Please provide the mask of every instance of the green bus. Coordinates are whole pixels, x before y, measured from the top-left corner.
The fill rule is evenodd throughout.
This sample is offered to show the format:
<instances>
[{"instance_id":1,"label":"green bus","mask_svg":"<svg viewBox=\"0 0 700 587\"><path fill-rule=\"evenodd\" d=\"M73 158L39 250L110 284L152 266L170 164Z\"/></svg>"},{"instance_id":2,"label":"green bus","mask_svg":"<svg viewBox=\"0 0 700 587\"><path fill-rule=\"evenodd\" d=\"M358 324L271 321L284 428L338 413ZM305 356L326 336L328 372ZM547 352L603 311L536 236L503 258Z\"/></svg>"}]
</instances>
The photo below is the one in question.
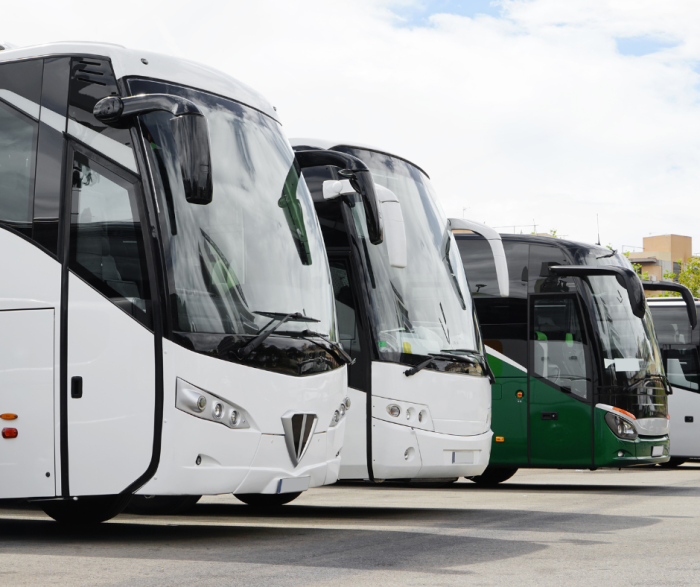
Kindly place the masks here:
<instances>
[{"instance_id":1,"label":"green bus","mask_svg":"<svg viewBox=\"0 0 700 587\"><path fill-rule=\"evenodd\" d=\"M592 469L668 462L669 456L668 384L642 285L627 258L607 248L543 236L502 234L510 281L508 298L500 297L492 255L487 240L472 233L454 234L470 283L490 366L497 380L492 386L492 429L494 434L490 463L484 474L471 480L489 486L511 478L519 468L581 468Z\"/></svg>"}]
</instances>

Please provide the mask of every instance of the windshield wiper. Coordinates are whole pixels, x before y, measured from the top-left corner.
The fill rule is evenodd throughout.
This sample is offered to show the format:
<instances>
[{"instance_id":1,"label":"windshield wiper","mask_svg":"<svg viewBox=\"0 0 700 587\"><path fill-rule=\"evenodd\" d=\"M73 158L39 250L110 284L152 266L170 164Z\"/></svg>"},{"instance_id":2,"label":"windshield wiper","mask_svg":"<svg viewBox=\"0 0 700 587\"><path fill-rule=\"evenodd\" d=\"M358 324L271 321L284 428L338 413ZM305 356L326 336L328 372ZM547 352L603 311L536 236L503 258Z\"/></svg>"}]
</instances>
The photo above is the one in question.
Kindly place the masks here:
<instances>
[{"instance_id":1,"label":"windshield wiper","mask_svg":"<svg viewBox=\"0 0 700 587\"><path fill-rule=\"evenodd\" d=\"M429 366L436 359L441 359L456 362L462 362L472 364L481 364L480 361L473 359L473 358L460 355L456 355L444 353L429 353L430 358L410 369L404 371L404 375L408 377L412 376Z\"/></svg>"},{"instance_id":2,"label":"windshield wiper","mask_svg":"<svg viewBox=\"0 0 700 587\"><path fill-rule=\"evenodd\" d=\"M245 346L240 349L236 353L239 359L245 358L268 337L287 321L304 322L321 322L321 320L308 317L298 312L286 314L274 312L255 311L252 313L272 318L279 321L274 327L261 333Z\"/></svg>"},{"instance_id":3,"label":"windshield wiper","mask_svg":"<svg viewBox=\"0 0 700 587\"><path fill-rule=\"evenodd\" d=\"M614 256L617 252L617 250L615 249L611 249L611 252L607 254L600 256L596 257L596 259L610 258L610 257Z\"/></svg>"},{"instance_id":4,"label":"windshield wiper","mask_svg":"<svg viewBox=\"0 0 700 587\"><path fill-rule=\"evenodd\" d=\"M356 359L352 358L343 348L341 344L328 338L324 334L306 329L302 331L290 331L278 332L278 334L283 334L295 338L301 338L319 346L329 351L342 363L353 365L356 361ZM316 341L308 337L317 337L329 344L331 348L329 349Z\"/></svg>"}]
</instances>

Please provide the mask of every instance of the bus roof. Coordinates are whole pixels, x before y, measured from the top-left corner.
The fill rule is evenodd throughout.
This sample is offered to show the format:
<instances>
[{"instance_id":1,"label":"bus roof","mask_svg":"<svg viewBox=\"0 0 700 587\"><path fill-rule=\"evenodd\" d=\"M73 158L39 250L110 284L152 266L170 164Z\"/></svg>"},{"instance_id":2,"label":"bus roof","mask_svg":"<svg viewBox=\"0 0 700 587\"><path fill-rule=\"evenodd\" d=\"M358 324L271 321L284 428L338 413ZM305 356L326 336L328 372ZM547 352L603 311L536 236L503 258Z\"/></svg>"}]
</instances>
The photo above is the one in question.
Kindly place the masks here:
<instances>
[{"instance_id":1,"label":"bus roof","mask_svg":"<svg viewBox=\"0 0 700 587\"><path fill-rule=\"evenodd\" d=\"M13 60L58 55L105 57L110 59L117 79L131 76L148 78L195 88L243 103L263 113L279 122L276 111L262 95L245 84L218 70L196 62L157 53L130 49L114 44L71 41L0 50L0 63Z\"/></svg>"},{"instance_id":2,"label":"bus roof","mask_svg":"<svg viewBox=\"0 0 700 587\"><path fill-rule=\"evenodd\" d=\"M337 147L345 147L362 149L384 154L404 161L416 168L429 178L429 175L419 166L402 156L366 144L353 141L349 142L331 141L322 139L306 138L291 138L290 142L293 147L308 147L314 149L333 149Z\"/></svg>"}]
</instances>

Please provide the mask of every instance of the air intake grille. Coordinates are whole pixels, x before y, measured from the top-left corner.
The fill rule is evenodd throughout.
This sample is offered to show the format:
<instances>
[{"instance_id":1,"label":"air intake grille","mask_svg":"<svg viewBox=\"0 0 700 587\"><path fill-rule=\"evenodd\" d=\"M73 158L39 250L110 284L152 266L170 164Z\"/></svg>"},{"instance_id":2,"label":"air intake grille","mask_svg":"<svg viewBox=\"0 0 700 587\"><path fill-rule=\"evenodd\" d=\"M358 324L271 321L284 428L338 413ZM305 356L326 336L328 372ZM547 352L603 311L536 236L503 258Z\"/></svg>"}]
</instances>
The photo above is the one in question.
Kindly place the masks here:
<instances>
[{"instance_id":1,"label":"air intake grille","mask_svg":"<svg viewBox=\"0 0 700 587\"><path fill-rule=\"evenodd\" d=\"M298 465L305 453L311 441L317 422L317 415L308 413L298 413L288 412L282 417L282 421L285 434L285 439L289 454L293 464Z\"/></svg>"}]
</instances>

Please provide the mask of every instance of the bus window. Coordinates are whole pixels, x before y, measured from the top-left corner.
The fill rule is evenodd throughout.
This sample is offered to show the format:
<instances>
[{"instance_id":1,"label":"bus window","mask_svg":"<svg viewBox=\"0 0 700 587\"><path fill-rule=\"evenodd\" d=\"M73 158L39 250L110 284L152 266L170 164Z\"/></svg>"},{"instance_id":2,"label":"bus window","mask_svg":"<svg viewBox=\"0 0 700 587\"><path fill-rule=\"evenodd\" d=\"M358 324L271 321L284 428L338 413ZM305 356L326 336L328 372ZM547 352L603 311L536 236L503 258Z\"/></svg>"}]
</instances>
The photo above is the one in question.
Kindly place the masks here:
<instances>
[{"instance_id":1,"label":"bus window","mask_svg":"<svg viewBox=\"0 0 700 587\"><path fill-rule=\"evenodd\" d=\"M675 346L664 351L666 362L666 372L669 383L673 386L692 391L698 392L700 380L700 361L698 355L698 349L690 345Z\"/></svg>"},{"instance_id":2,"label":"bus window","mask_svg":"<svg viewBox=\"0 0 700 587\"><path fill-rule=\"evenodd\" d=\"M575 298L567 296L535 298L533 309L531 336L533 343L533 371L535 376L543 378L555 384L563 391L581 399L587 399L588 378L585 353L586 341L577 312Z\"/></svg>"},{"instance_id":3,"label":"bus window","mask_svg":"<svg viewBox=\"0 0 700 587\"><path fill-rule=\"evenodd\" d=\"M360 351L360 339L358 330L356 309L350 284L350 280L348 268L346 262L334 260L330 262L330 268L336 304L336 308L340 338L343 347L351 356L356 357Z\"/></svg>"},{"instance_id":4,"label":"bus window","mask_svg":"<svg viewBox=\"0 0 700 587\"><path fill-rule=\"evenodd\" d=\"M550 272L550 267L557 265L570 265L571 263L564 252L555 246L531 245L529 253L529 288L531 293L571 292L576 290L572 278L553 276Z\"/></svg>"},{"instance_id":5,"label":"bus window","mask_svg":"<svg viewBox=\"0 0 700 587\"><path fill-rule=\"evenodd\" d=\"M73 165L73 187L70 235L70 269L128 313L147 326L151 324L149 291L143 240L134 186L108 171L81 154L76 152Z\"/></svg>"},{"instance_id":6,"label":"bus window","mask_svg":"<svg viewBox=\"0 0 700 587\"><path fill-rule=\"evenodd\" d=\"M38 118L43 64L43 60L32 60L25 62L0 65L0 222L31 238L33 215L33 199L38 128L38 123L30 117Z\"/></svg>"}]
</instances>

